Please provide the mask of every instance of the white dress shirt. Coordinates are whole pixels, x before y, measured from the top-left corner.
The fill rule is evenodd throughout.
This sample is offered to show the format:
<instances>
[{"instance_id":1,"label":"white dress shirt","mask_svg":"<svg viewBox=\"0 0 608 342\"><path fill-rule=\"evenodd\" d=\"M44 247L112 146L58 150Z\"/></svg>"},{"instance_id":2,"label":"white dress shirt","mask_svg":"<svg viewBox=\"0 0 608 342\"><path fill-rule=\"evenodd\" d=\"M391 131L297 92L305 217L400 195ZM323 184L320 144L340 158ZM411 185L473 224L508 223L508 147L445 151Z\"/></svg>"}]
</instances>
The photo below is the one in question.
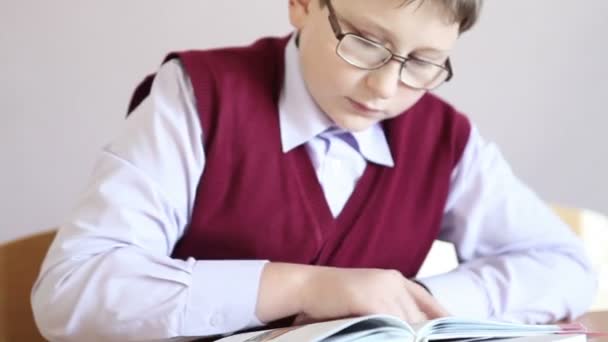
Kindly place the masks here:
<instances>
[{"instance_id":1,"label":"white dress shirt","mask_svg":"<svg viewBox=\"0 0 608 342\"><path fill-rule=\"evenodd\" d=\"M177 61L170 61L160 68L149 96L125 122L124 132L101 151L89 183L75 209L61 228L45 260L38 280L32 292L32 303L37 324L47 339L64 341L133 340L159 340L227 333L261 324L254 315L260 278L266 260L177 260L170 257L176 243L188 228L199 180L205 165L202 132L189 79ZM454 243L461 265L449 273L420 280L449 312L456 315L528 322L545 322L581 314L590 304L595 288L595 280L580 243L573 234L536 195L516 178L495 145L485 142L473 126L463 157L453 172L440 238ZM393 159L381 126L376 125L363 132L352 134L335 128L310 97L301 75L298 53L293 40L287 46L285 80L279 104L282 146L285 152L305 143L333 215L338 215L369 162L392 168Z\"/></svg>"}]
</instances>

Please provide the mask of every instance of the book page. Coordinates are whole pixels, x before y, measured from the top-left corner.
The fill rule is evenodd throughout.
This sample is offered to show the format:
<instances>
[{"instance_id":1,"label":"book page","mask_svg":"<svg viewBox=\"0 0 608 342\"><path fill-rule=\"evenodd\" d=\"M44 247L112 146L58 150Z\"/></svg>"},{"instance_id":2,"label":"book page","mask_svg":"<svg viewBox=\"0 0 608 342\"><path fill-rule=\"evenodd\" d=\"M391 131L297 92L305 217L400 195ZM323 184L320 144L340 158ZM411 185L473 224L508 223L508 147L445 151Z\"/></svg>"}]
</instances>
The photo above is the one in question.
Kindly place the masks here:
<instances>
[{"instance_id":1,"label":"book page","mask_svg":"<svg viewBox=\"0 0 608 342\"><path fill-rule=\"evenodd\" d=\"M413 341L414 337L413 332L407 325L395 318L388 316L379 315L337 320L285 328L239 334L223 338L217 342L283 342L290 341L295 342L299 341L324 342L344 342L357 341L364 342L387 341L398 341L402 342Z\"/></svg>"},{"instance_id":2,"label":"book page","mask_svg":"<svg viewBox=\"0 0 608 342\"><path fill-rule=\"evenodd\" d=\"M579 324L557 325L532 325L511 323L494 321L463 319L455 317L448 317L433 320L422 324L416 324L412 326L416 333L418 340L425 338L429 340L440 340L460 338L491 337L507 337L530 336L568 333L573 334L578 333L583 334L587 332L584 326Z\"/></svg>"},{"instance_id":3,"label":"book page","mask_svg":"<svg viewBox=\"0 0 608 342\"><path fill-rule=\"evenodd\" d=\"M500 342L586 342L587 338L585 334L567 335L560 335L550 334L548 335L544 335L524 337L512 338L500 339ZM486 339L485 341L498 340L496 339Z\"/></svg>"},{"instance_id":4,"label":"book page","mask_svg":"<svg viewBox=\"0 0 608 342\"><path fill-rule=\"evenodd\" d=\"M479 341L494 340L509 341L513 338L529 338L526 342L537 341L531 337L539 337L538 341L565 340L571 341L565 337L580 336L586 341L586 329L581 324L557 325L533 325L517 324L493 321L464 319L453 317L447 317L410 325L394 317L385 315L372 315L363 317L344 319L278 329L238 334L223 338L219 342L284 342L288 341L297 342L301 341L322 342L374 342L379 341L390 342L395 341L406 342L437 341L455 339L463 339L467 341ZM579 337L571 342L582 342Z\"/></svg>"}]
</instances>

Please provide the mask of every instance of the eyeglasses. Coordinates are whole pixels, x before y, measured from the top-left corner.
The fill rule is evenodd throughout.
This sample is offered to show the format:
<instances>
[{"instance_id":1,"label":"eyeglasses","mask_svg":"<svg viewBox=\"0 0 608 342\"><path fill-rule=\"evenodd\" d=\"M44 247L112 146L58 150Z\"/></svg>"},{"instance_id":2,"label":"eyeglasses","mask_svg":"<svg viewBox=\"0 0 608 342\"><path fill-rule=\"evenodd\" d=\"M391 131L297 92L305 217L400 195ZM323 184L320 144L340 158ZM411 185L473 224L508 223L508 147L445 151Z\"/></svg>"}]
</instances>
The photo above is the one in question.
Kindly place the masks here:
<instances>
[{"instance_id":1,"label":"eyeglasses","mask_svg":"<svg viewBox=\"0 0 608 342\"><path fill-rule=\"evenodd\" d=\"M350 64L358 68L366 70L375 70L380 68L393 60L401 64L399 73L401 82L412 88L418 89L431 90L448 81L453 77L453 72L449 58L446 61L444 65L437 64L414 57L405 57L394 54L391 50L378 43L353 33L343 33L331 1L327 1L327 5L329 12L329 21L336 38L339 40L336 49L337 55Z\"/></svg>"}]
</instances>

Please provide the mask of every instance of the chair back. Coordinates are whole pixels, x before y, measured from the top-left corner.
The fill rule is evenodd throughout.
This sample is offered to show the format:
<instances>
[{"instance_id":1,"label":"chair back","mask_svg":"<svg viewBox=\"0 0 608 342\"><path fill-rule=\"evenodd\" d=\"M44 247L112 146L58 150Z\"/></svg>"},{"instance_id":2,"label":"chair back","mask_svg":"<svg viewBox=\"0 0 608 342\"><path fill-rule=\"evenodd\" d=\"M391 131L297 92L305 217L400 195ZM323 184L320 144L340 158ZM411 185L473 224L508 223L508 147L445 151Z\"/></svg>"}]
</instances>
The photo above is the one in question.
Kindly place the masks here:
<instances>
[{"instance_id":1,"label":"chair back","mask_svg":"<svg viewBox=\"0 0 608 342\"><path fill-rule=\"evenodd\" d=\"M45 341L38 331L34 321L30 299L30 292L39 272L43 260L56 233L55 231L49 231L0 245L0 342L11 341Z\"/></svg>"}]
</instances>

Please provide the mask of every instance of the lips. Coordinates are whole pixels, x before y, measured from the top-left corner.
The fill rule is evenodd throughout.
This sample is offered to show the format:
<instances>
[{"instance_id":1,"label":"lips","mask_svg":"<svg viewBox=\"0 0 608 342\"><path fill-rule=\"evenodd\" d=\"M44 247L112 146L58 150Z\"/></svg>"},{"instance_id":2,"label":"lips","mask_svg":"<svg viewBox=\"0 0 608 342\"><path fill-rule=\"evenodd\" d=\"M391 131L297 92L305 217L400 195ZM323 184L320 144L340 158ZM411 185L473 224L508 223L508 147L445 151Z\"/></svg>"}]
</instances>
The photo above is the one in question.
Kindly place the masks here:
<instances>
[{"instance_id":1,"label":"lips","mask_svg":"<svg viewBox=\"0 0 608 342\"><path fill-rule=\"evenodd\" d=\"M384 111L367 105L363 103L354 100L350 98L347 98L352 107L359 113L363 114L365 116L378 118L379 117L383 117L384 115Z\"/></svg>"}]
</instances>

